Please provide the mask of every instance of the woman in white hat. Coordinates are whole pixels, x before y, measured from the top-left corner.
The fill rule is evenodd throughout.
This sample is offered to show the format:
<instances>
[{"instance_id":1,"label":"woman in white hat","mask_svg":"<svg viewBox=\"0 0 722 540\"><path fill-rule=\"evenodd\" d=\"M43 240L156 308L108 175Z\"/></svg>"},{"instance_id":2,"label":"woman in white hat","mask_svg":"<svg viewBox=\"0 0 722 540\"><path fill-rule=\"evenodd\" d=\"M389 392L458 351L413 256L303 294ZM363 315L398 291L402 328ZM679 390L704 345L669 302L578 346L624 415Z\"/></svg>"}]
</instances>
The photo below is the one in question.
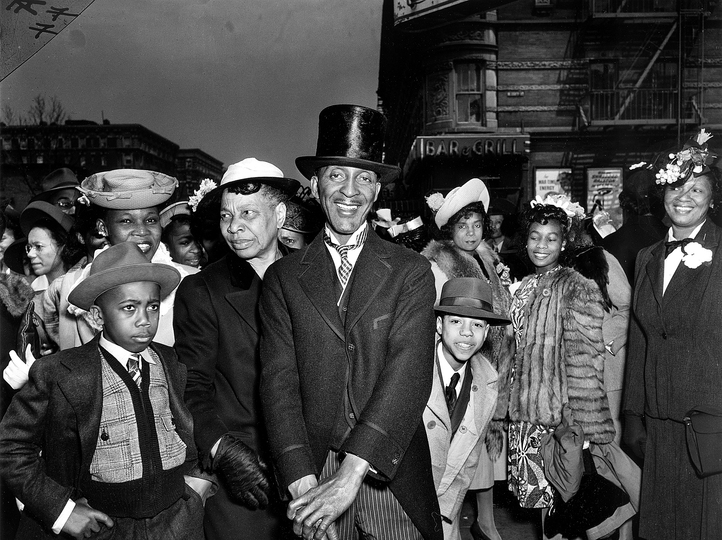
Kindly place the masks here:
<instances>
[{"instance_id":1,"label":"woman in white hat","mask_svg":"<svg viewBox=\"0 0 722 540\"><path fill-rule=\"evenodd\" d=\"M430 261L435 279L438 300L444 283L450 279L461 277L472 277L484 280L492 287L494 311L504 317L508 317L511 296L508 290L509 278L508 269L500 261L497 255L483 239L490 199L488 189L480 179L473 178L459 187L455 188L444 197L436 192L427 198L427 203L435 214L435 221L443 239L439 241L432 240L421 253ZM499 374L499 392L496 409L489 427L476 475L468 489L477 491L478 518L471 528L471 532L475 539L501 540L495 525L493 514L493 490L494 480L506 480L505 435L503 424L508 403L509 375L515 348L511 327L498 326L492 328L482 350Z\"/></svg>"}]
</instances>

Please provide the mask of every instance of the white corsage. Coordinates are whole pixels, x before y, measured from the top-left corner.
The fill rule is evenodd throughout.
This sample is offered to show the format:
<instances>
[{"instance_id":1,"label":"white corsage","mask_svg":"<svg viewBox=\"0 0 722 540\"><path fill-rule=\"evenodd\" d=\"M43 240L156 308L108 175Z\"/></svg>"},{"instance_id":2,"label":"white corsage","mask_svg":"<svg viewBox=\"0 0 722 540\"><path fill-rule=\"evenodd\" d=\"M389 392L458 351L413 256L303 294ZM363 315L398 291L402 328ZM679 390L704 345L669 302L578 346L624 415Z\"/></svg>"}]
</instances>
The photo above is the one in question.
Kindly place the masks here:
<instances>
[{"instance_id":1,"label":"white corsage","mask_svg":"<svg viewBox=\"0 0 722 540\"><path fill-rule=\"evenodd\" d=\"M552 205L563 209L569 218L583 218L585 214L583 209L577 202L572 202L569 196L565 194L547 194L542 200L541 196L537 195L534 200L530 201L530 206L533 208L540 205Z\"/></svg>"},{"instance_id":2,"label":"white corsage","mask_svg":"<svg viewBox=\"0 0 722 540\"><path fill-rule=\"evenodd\" d=\"M441 193L437 192L425 197L426 202L430 209L435 213L440 209L444 202L445 198Z\"/></svg>"},{"instance_id":3,"label":"white corsage","mask_svg":"<svg viewBox=\"0 0 722 540\"><path fill-rule=\"evenodd\" d=\"M503 263L504 262L499 261L496 265L495 269L500 279L501 284L506 287L509 287L512 283L510 274L510 270L508 266Z\"/></svg>"},{"instance_id":4,"label":"white corsage","mask_svg":"<svg viewBox=\"0 0 722 540\"><path fill-rule=\"evenodd\" d=\"M698 242L690 242L690 243L682 247L683 253L682 261L688 268L695 269L705 263L708 263L712 261L712 251L703 247Z\"/></svg>"},{"instance_id":5,"label":"white corsage","mask_svg":"<svg viewBox=\"0 0 722 540\"><path fill-rule=\"evenodd\" d=\"M216 182L211 179L207 178L201 181L199 188L195 190L193 195L189 197L188 203L191 208L193 212L195 212L199 203L200 203L204 196L217 187Z\"/></svg>"}]
</instances>

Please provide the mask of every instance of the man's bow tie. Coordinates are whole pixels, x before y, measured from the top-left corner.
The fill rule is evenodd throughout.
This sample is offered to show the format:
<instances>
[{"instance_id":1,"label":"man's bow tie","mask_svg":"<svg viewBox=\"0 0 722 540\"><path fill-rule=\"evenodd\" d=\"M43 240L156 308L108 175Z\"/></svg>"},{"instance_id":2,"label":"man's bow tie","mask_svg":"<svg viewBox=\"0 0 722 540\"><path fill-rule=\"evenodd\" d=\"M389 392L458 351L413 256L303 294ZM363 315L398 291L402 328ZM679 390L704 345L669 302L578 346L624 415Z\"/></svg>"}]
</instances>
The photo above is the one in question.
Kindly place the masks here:
<instances>
[{"instance_id":1,"label":"man's bow tie","mask_svg":"<svg viewBox=\"0 0 722 540\"><path fill-rule=\"evenodd\" d=\"M686 239L670 241L665 242L665 258L671 254L678 246L683 248L690 243L695 240L691 238L684 238Z\"/></svg>"}]
</instances>

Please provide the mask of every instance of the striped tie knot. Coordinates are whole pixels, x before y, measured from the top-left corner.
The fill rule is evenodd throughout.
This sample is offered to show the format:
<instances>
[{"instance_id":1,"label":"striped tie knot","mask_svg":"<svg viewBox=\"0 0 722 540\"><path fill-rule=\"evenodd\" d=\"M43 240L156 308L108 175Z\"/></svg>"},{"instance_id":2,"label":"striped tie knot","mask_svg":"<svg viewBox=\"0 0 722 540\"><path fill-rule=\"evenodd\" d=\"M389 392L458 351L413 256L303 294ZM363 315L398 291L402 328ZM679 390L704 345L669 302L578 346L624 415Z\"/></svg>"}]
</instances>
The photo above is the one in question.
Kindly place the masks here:
<instances>
[{"instance_id":1,"label":"striped tie knot","mask_svg":"<svg viewBox=\"0 0 722 540\"><path fill-rule=\"evenodd\" d=\"M349 244L341 245L334 242L326 231L324 231L324 240L326 244L334 248L339 253L341 260L341 262L338 268L338 275L343 287L345 287L353 270L353 267L348 257L348 252L353 249L362 246L366 238L368 229L366 227L363 232L358 236L356 244Z\"/></svg>"},{"instance_id":2,"label":"striped tie knot","mask_svg":"<svg viewBox=\"0 0 722 540\"><path fill-rule=\"evenodd\" d=\"M139 388L141 384L141 366L142 358L140 354L136 353L137 354L131 354L128 360L127 367L128 373Z\"/></svg>"}]
</instances>

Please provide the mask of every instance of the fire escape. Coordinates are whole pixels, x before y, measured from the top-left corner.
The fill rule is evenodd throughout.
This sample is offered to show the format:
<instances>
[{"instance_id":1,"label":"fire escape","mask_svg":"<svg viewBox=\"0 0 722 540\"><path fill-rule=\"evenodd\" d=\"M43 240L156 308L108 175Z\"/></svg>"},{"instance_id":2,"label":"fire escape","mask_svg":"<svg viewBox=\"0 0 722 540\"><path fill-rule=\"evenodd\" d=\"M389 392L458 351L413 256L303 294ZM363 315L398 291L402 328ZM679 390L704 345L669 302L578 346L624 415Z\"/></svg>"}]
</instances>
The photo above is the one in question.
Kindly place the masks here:
<instances>
[{"instance_id":1,"label":"fire escape","mask_svg":"<svg viewBox=\"0 0 722 540\"><path fill-rule=\"evenodd\" d=\"M585 56L589 61L589 94L587 125L591 127L627 126L632 127L676 127L679 133L704 122L704 26L709 0L589 0L585 29L582 33Z\"/></svg>"}]
</instances>

